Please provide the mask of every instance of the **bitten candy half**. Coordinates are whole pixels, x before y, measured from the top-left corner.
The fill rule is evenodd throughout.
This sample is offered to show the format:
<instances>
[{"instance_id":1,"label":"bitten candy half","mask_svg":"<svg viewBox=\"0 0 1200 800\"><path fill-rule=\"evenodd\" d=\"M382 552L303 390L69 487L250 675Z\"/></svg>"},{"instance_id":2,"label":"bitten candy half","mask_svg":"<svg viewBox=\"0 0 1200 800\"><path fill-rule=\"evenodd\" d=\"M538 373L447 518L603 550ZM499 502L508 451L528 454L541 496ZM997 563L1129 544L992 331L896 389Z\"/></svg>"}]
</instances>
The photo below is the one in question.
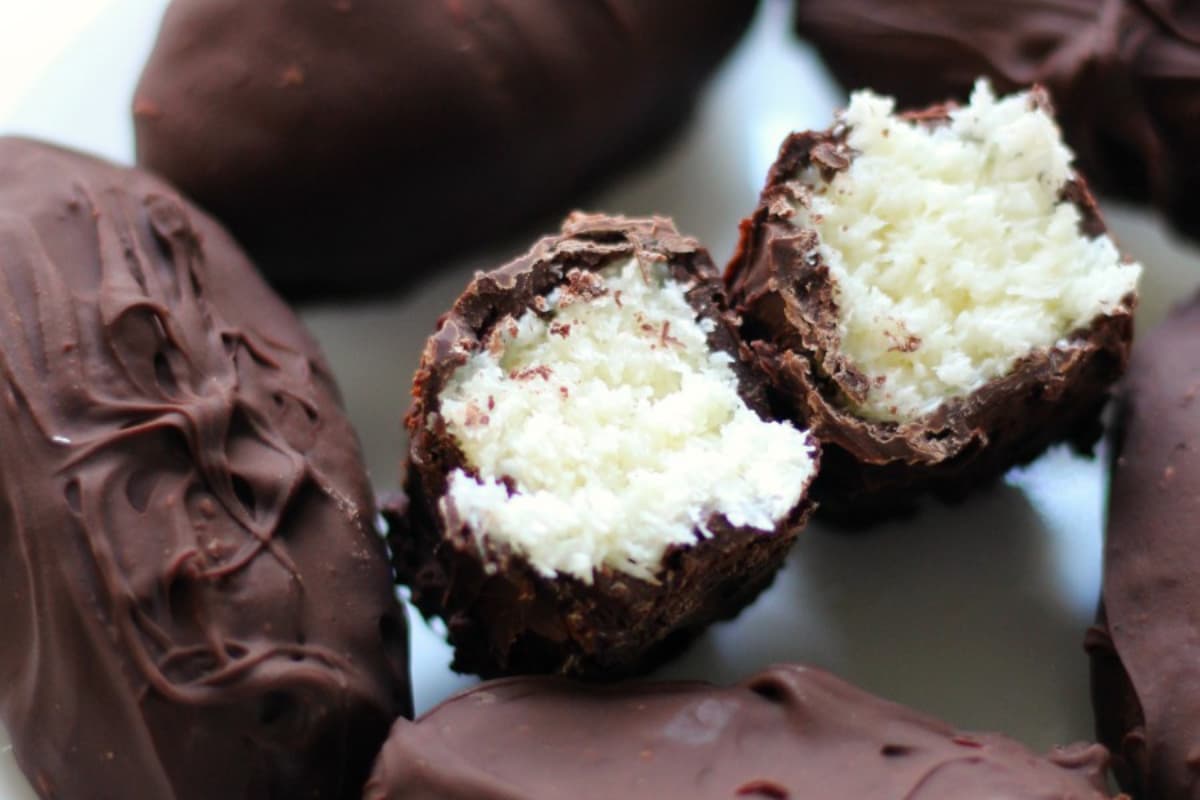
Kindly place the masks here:
<instances>
[{"instance_id":1,"label":"bitten candy half","mask_svg":"<svg viewBox=\"0 0 1200 800\"><path fill-rule=\"evenodd\" d=\"M1095 203L1060 139L1047 96L1041 89L1000 99L981 81L968 104L897 114L891 99L859 91L828 131L793 134L783 144L753 216L743 222L741 241L727 272L732 304L743 319L741 332L771 382L779 411L811 430L824 446L823 470L813 492L825 511L849 521L867 520L909 504L924 490L954 498L1062 440L1089 447L1099 433L1097 414L1128 358L1140 265L1124 260L1106 231Z\"/></svg>"},{"instance_id":2,"label":"bitten candy half","mask_svg":"<svg viewBox=\"0 0 1200 800\"><path fill-rule=\"evenodd\" d=\"M375 753L396 716L411 713L405 617L396 600L359 447L318 346L221 229L165 184L150 175L31 141L0 138L0 586L7 610L0 631L0 717L11 736L16 759L40 797L62 799L358 798Z\"/></svg>"},{"instance_id":3,"label":"bitten candy half","mask_svg":"<svg viewBox=\"0 0 1200 800\"><path fill-rule=\"evenodd\" d=\"M994 798L1009 800L1103 800L1107 753L1102 746L1079 744L1040 757L1001 735L965 733L915 711L881 700L822 671L793 665L771 667L737 686L720 687L704 683L635 683L612 687L588 687L553 678L516 678L486 683L446 701L416 722L398 721L380 756L366 792L366 800L589 800L681 798L700 800L952 800Z\"/></svg>"},{"instance_id":4,"label":"bitten candy half","mask_svg":"<svg viewBox=\"0 0 1200 800\"><path fill-rule=\"evenodd\" d=\"M766 418L761 381L744 363L733 317L726 311L720 277L706 252L666 220L573 215L558 236L544 238L527 254L493 271L478 274L430 338L414 381L406 489L411 503L390 538L398 574L422 612L445 620L455 652L454 669L486 675L542 671L606 679L651 668L714 620L733 615L768 585L811 509L805 492L817 469L817 446L805 432Z\"/></svg>"},{"instance_id":5,"label":"bitten candy half","mask_svg":"<svg viewBox=\"0 0 1200 800\"><path fill-rule=\"evenodd\" d=\"M1198 574L1197 526L1200 511L1200 298L1195 298L1138 341L1119 394L1104 559L1102 607L1097 624L1086 639L1092 662L1092 691L1098 736L1113 750L1115 772L1123 786L1139 800L1189 800L1200 795L1200 585Z\"/></svg>"}]
</instances>

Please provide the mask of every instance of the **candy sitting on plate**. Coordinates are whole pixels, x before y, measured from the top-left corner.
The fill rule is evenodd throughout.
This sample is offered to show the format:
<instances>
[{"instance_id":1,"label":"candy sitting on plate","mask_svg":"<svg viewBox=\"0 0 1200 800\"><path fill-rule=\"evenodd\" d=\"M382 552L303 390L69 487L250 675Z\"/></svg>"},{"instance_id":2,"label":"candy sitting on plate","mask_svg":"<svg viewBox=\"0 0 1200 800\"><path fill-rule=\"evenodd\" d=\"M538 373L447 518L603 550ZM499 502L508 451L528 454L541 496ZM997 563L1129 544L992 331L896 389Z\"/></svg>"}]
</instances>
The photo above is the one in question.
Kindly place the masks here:
<instances>
[{"instance_id":1,"label":"candy sitting on plate","mask_svg":"<svg viewBox=\"0 0 1200 800\"><path fill-rule=\"evenodd\" d=\"M557 219L587 185L617 174L685 122L699 89L747 28L757 0L569 0L410 2L383 0L175 0L167 10L158 39L136 92L133 105L139 163L164 175L229 226L273 283L291 293L387 289L427 276L465 249L493 242L545 214Z\"/></svg>"},{"instance_id":2,"label":"candy sitting on plate","mask_svg":"<svg viewBox=\"0 0 1200 800\"><path fill-rule=\"evenodd\" d=\"M1074 171L1043 90L997 99L982 81L966 107L944 106L897 115L891 100L866 91L857 93L829 131L793 134L783 144L753 217L743 222L740 244L727 273L732 303L743 318L742 332L776 391L780 408L817 437L824 447L823 469L813 491L824 510L847 519L864 520L909 504L924 489L954 498L1063 440L1089 447L1099 433L1097 414L1127 361L1140 266L1123 259L1108 234L1082 176Z\"/></svg>"},{"instance_id":3,"label":"candy sitting on plate","mask_svg":"<svg viewBox=\"0 0 1200 800\"><path fill-rule=\"evenodd\" d=\"M1066 139L1098 192L1154 203L1183 233L1200 238L1200 216L1195 213L1195 198L1200 189L1200 124L1200 21L1193 4L1179 0L1144 0L1140 2L1098 2L1094 0L998 0L984 3L955 0L925 0L918 5L887 0L799 0L795 3L796 31L813 42L843 86L871 86L911 107L967 96L977 76L988 76L1001 91L1012 91L1037 83L1047 85L1059 110Z\"/></svg>"},{"instance_id":4,"label":"candy sitting on plate","mask_svg":"<svg viewBox=\"0 0 1200 800\"><path fill-rule=\"evenodd\" d=\"M31 141L0 138L0 581L7 609L0 631L0 718L10 733L17 761L40 796L62 800L105 798L358 798L375 753L397 715L411 713L405 618L396 601L357 440L341 409L331 374L315 343L222 230L157 178Z\"/></svg>"},{"instance_id":5,"label":"candy sitting on plate","mask_svg":"<svg viewBox=\"0 0 1200 800\"><path fill-rule=\"evenodd\" d=\"M789 424L767 421L760 379L742 362L735 320L726 310L719 274L697 241L680 235L668 220L572 215L559 236L543 238L529 253L472 281L427 343L413 386L414 403L406 420L411 439L406 488L412 504L390 539L398 573L418 608L445 621L455 650L454 669L486 675L540 671L607 678L650 669L714 620L733 615L769 584L811 508L805 492L817 469L816 443Z\"/></svg>"},{"instance_id":6,"label":"candy sitting on plate","mask_svg":"<svg viewBox=\"0 0 1200 800\"><path fill-rule=\"evenodd\" d=\"M1003 798L1007 800L1102 800L1107 752L1099 745L1076 745L1040 758L1016 742L998 735L961 733L945 723L873 696L824 672L799 666L775 666L732 688L696 682L626 684L618 687L585 687L556 678L516 678L489 682L451 698L415 722L398 721L378 761L365 795L368 800L552 800L569 797L587 800L682 798L693 800L831 800L959 800L963 798Z\"/></svg>"},{"instance_id":7,"label":"candy sitting on plate","mask_svg":"<svg viewBox=\"0 0 1200 800\"><path fill-rule=\"evenodd\" d=\"M1088 637L1088 648L1092 656L1093 698L1098 736L1114 751L1114 771L1127 791L1144 800L1185 800L1200 794L1200 637L1197 529L1200 486L1200 299L1194 299L1137 343L1120 397L1108 515L1101 617Z\"/></svg>"}]
</instances>

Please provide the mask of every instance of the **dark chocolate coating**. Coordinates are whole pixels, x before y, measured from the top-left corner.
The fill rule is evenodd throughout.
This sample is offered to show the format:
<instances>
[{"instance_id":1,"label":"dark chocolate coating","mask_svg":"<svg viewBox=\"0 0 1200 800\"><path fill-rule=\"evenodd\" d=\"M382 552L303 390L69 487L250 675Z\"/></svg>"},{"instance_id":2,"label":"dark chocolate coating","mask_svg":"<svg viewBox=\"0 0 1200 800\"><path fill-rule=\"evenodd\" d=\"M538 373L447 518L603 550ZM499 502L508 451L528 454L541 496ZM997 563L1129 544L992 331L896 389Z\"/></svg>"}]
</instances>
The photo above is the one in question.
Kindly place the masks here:
<instances>
[{"instance_id":1,"label":"dark chocolate coating","mask_svg":"<svg viewBox=\"0 0 1200 800\"><path fill-rule=\"evenodd\" d=\"M1110 490L1103 581L1103 608L1096 628L1087 637L1092 660L1093 698L1098 734L1113 750L1115 771L1122 784L1140 800L1180 800L1200 796L1200 587L1196 535L1200 508L1200 297L1172 314L1163 324L1138 340L1121 393Z\"/></svg>"},{"instance_id":2,"label":"dark chocolate coating","mask_svg":"<svg viewBox=\"0 0 1200 800\"><path fill-rule=\"evenodd\" d=\"M1099 191L1157 205L1182 232L1200 237L1200 216L1193 211L1200 186L1200 124L1200 10L1187 0L1000 0L994 3L941 0L901 3L884 0L796 0L796 30L815 44L840 82L849 89L867 87L895 96L908 107L967 97L977 76L988 76L999 91L1007 92L1036 83L1047 85L1055 101L1066 140L1076 152L1080 166Z\"/></svg>"},{"instance_id":3,"label":"dark chocolate coating","mask_svg":"<svg viewBox=\"0 0 1200 800\"><path fill-rule=\"evenodd\" d=\"M745 30L758 0L422 0L416 3L379 0L175 0L167 11L156 46L136 91L134 110L139 162L167 177L230 227L274 285L293 293L391 288L421 277L464 250L515 233L513 227L564 214L589 184L613 174L685 120L700 86Z\"/></svg>"},{"instance_id":4,"label":"dark chocolate coating","mask_svg":"<svg viewBox=\"0 0 1200 800\"><path fill-rule=\"evenodd\" d=\"M411 587L413 603L426 615L444 618L455 650L453 669L485 675L548 672L607 679L647 670L671 655L714 620L733 616L769 584L812 507L804 498L772 532L733 527L721 516L709 521L712 537L668 550L655 584L604 567L590 585L570 576L543 577L519 554L488 544L485 558L472 530L448 521L438 508L450 473L459 466L475 474L438 415L441 391L451 375L485 339L492 326L506 315L519 316L568 277L570 269L596 270L622 258L666 259L677 281L693 283L686 296L699 315L717 322L708 344L740 357L734 319L726 310L719 275L707 253L693 239L682 236L666 219L633 220L576 214L566 220L560 236L542 238L529 253L489 273L479 273L427 343L413 386L414 402L406 420L411 441L406 486L410 502L407 513L392 513L396 525L389 538L399 579ZM761 381L738 360L740 389L749 406L764 414Z\"/></svg>"},{"instance_id":5,"label":"dark chocolate coating","mask_svg":"<svg viewBox=\"0 0 1200 800\"><path fill-rule=\"evenodd\" d=\"M405 616L394 595L360 451L319 348L222 230L155 177L31 141L0 138L0 582L6 617L0 628L0 718L11 734L16 759L41 797L68 800L358 797L376 751L396 715L411 713Z\"/></svg>"},{"instance_id":6,"label":"dark chocolate coating","mask_svg":"<svg viewBox=\"0 0 1200 800\"><path fill-rule=\"evenodd\" d=\"M803 190L796 177L809 163L821 167L828 177L848 167L854 156L836 131L795 133L784 141L753 216L742 222L740 242L726 274L731 300L743 319L742 333L774 387L777 412L812 430L823 446L822 470L813 489L825 517L850 524L866 523L910 508L921 491L931 491L950 501L997 477L1016 464L1032 460L1053 442L1066 441L1088 450L1101 433L1097 415L1107 399L1109 386L1121 375L1128 359L1135 297L1126 297L1123 307L1068 336L1065 344L1022 358L1010 372L966 396L948 400L932 412L910 422L873 421L857 415L850 404L861 401L870 390L869 381L840 351L834 281L819 254L817 232L792 225L792 204ZM1084 179L1078 175L1062 191L1081 210L1083 232L1094 237L1106 229ZM906 115L930 124L945 118L948 107L939 106ZM1048 104L1044 94L1036 90L1039 103Z\"/></svg>"},{"instance_id":7,"label":"dark chocolate coating","mask_svg":"<svg viewBox=\"0 0 1200 800\"><path fill-rule=\"evenodd\" d=\"M588 800L684 798L691 800L842 800L961 800L965 798L1003 798L1007 800L1101 800L1107 752L1099 745L1076 745L1040 758L1016 742L998 735L961 733L942 722L875 697L821 671L793 665L771 667L736 687L720 687L698 682L628 684L616 687L582 687L554 678L518 678L487 683L454 697L415 722L399 721L380 756L366 792L366 800Z\"/></svg>"}]
</instances>

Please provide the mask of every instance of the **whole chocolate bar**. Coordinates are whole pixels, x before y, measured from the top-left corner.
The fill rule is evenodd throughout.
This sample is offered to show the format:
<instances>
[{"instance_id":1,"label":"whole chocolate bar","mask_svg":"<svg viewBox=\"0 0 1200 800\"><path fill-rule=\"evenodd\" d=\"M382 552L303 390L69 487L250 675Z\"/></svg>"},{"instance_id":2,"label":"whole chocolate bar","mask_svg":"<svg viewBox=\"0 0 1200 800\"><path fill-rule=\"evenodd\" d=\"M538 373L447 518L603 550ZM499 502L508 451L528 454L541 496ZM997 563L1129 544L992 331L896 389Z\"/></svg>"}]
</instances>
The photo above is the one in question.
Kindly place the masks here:
<instances>
[{"instance_id":1,"label":"whole chocolate bar","mask_svg":"<svg viewBox=\"0 0 1200 800\"><path fill-rule=\"evenodd\" d=\"M136 92L134 110L139 163L165 176L230 227L274 285L291 292L386 289L428 275L453 255L513 233L516 227L563 214L590 183L614 175L684 122L702 83L744 32L757 0L715 0L699 4L682 0L457 0L453 2L395 2L391 0L175 0L167 10L159 37Z\"/></svg>"},{"instance_id":2,"label":"whole chocolate bar","mask_svg":"<svg viewBox=\"0 0 1200 800\"><path fill-rule=\"evenodd\" d=\"M607 687L584 687L554 678L517 678L486 683L446 701L416 722L399 721L382 752L365 795L367 800L550 800L569 796L585 800L657 798L800 800L851 798L855 800L958 800L962 798L1004 798L1008 800L1100 800L1105 797L1103 776L1108 755L1100 745L1076 745L1040 758L1016 742L998 735L962 733L942 722L875 697L819 670L792 665L771 667L736 687L719 687L703 683L646 683Z\"/></svg>"},{"instance_id":3,"label":"whole chocolate bar","mask_svg":"<svg viewBox=\"0 0 1200 800\"><path fill-rule=\"evenodd\" d=\"M1093 0L1004 0L986 3L937 0L916 4L871 0L796 0L796 30L814 43L844 87L870 86L912 107L966 97L978 76L988 76L1000 90L1010 91L1037 83L1046 84L1058 108L1066 139L1077 155L1081 167L1099 191L1156 204L1181 231L1200 237L1200 217L1193 210L1200 185L1200 167L1195 156L1200 140L1200 18L1185 0L1136 0L1104 3Z\"/></svg>"},{"instance_id":4,"label":"whole chocolate bar","mask_svg":"<svg viewBox=\"0 0 1200 800\"><path fill-rule=\"evenodd\" d=\"M11 735L15 757L42 798L358 798L376 751L397 715L410 713L406 622L395 597L359 447L318 346L258 275L226 233L160 180L37 142L0 138L0 578L7 614L0 631L0 718Z\"/></svg>"},{"instance_id":5,"label":"whole chocolate bar","mask_svg":"<svg viewBox=\"0 0 1200 800\"><path fill-rule=\"evenodd\" d=\"M1113 751L1115 772L1126 790L1145 800L1179 800L1196 797L1200 789L1197 755L1200 745L1200 625L1194 610L1200 605L1200 585L1196 580L1196 505L1200 492L1200 380L1200 300L1194 299L1137 342L1120 395L1112 466L1100 618L1086 640L1092 659L1092 690L1098 735Z\"/></svg>"},{"instance_id":6,"label":"whole chocolate bar","mask_svg":"<svg viewBox=\"0 0 1200 800\"><path fill-rule=\"evenodd\" d=\"M818 467L815 444L805 432L765 418L762 381L745 365L717 271L697 241L680 235L668 220L572 215L559 236L543 238L529 253L472 281L427 343L414 383L407 478L408 510L395 512L390 540L399 579L411 587L415 606L446 621L457 670L484 674L555 672L604 679L650 669L716 619L732 616L769 584L812 507L805 492Z\"/></svg>"},{"instance_id":7,"label":"whole chocolate bar","mask_svg":"<svg viewBox=\"0 0 1200 800\"><path fill-rule=\"evenodd\" d=\"M777 408L820 439L825 455L814 493L824 512L848 522L868 522L908 506L926 489L953 499L1033 457L1056 440L1090 446L1099 432L1097 415L1127 359L1140 266L1123 260L1108 235L1084 179L1072 169L1043 91L997 99L981 81L968 104L895 114L892 99L859 92L829 131L793 134L785 141L727 272L731 301L743 318L742 333L775 390Z\"/></svg>"}]
</instances>

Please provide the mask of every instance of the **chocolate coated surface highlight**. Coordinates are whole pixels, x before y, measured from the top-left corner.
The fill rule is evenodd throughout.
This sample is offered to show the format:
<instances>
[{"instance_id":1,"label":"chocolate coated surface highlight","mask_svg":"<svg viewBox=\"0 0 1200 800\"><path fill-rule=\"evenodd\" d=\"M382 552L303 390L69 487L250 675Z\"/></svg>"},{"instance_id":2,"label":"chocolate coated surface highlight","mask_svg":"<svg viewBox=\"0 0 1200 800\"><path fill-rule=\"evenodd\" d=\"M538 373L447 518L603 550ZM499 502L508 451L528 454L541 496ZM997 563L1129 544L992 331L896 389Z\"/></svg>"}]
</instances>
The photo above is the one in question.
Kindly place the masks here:
<instances>
[{"instance_id":1,"label":"chocolate coated surface highlight","mask_svg":"<svg viewBox=\"0 0 1200 800\"><path fill-rule=\"evenodd\" d=\"M375 752L396 715L411 713L405 618L395 598L356 437L343 414L331 374L315 343L221 229L156 178L31 141L0 138L0 580L7 617L0 629L0 717L11 734L17 761L44 798L357 798Z\"/></svg>"},{"instance_id":2,"label":"chocolate coated surface highlight","mask_svg":"<svg viewBox=\"0 0 1200 800\"><path fill-rule=\"evenodd\" d=\"M1200 635L1197 531L1200 509L1200 303L1194 299L1137 342L1121 392L1111 478L1103 582L1103 605L1097 627L1088 633L1088 648L1092 657L1092 688L1098 735L1113 751L1115 772L1128 791L1145 800L1183 800L1200 794Z\"/></svg>"},{"instance_id":3,"label":"chocolate coated surface highlight","mask_svg":"<svg viewBox=\"0 0 1200 800\"><path fill-rule=\"evenodd\" d=\"M1098 745L1076 745L1040 758L1015 742L998 735L962 733L942 722L872 696L824 672L797 666L776 666L733 688L697 683L641 683L609 688L586 688L553 678L519 678L486 683L450 699L414 723L400 720L384 748L366 792L366 800L596 800L685 797L700 800L826 800L833 797L861 800L960 800L964 798L1004 798L1008 800L1101 800L1107 753Z\"/></svg>"},{"instance_id":4,"label":"chocolate coated surface highlight","mask_svg":"<svg viewBox=\"0 0 1200 800\"><path fill-rule=\"evenodd\" d=\"M473 0L402 2L391 0L175 0L166 13L159 37L136 92L133 106L139 163L164 175L229 226L274 284L293 293L391 288L421 278L464 249L487 243L545 215L557 219L586 186L611 175L683 123L702 83L745 31L757 0L715 0L699 4L681 0Z\"/></svg>"}]
</instances>

